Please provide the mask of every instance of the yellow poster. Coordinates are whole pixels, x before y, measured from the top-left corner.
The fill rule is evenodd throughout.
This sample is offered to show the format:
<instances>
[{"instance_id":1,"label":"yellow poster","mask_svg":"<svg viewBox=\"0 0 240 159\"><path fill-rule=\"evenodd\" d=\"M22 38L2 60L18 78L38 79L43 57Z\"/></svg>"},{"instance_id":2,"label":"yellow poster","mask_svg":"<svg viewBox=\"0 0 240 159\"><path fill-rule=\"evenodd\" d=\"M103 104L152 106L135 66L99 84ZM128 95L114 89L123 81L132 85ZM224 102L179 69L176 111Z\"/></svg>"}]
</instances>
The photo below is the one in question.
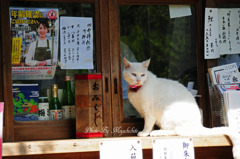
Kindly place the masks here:
<instances>
[{"instance_id":1,"label":"yellow poster","mask_svg":"<svg viewBox=\"0 0 240 159\"><path fill-rule=\"evenodd\" d=\"M10 25L12 49L11 53L12 61L12 80L38 80L53 79L55 74L56 69L58 60L59 26L59 13L58 9L54 8L36 8L14 7L10 7Z\"/></svg>"},{"instance_id":2,"label":"yellow poster","mask_svg":"<svg viewBox=\"0 0 240 159\"><path fill-rule=\"evenodd\" d=\"M21 42L22 38L18 37L14 37L16 38L12 38L12 64L20 64L21 56Z\"/></svg>"}]
</instances>

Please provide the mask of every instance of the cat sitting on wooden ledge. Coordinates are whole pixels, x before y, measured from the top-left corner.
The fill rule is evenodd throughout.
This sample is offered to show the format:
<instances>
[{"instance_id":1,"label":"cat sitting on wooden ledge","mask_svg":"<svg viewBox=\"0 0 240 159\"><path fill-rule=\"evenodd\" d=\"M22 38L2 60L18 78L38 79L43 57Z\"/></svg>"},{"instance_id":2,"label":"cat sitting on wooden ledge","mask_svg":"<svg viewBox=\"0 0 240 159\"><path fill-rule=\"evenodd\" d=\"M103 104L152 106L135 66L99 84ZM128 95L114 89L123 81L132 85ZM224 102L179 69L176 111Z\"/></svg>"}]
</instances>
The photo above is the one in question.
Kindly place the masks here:
<instances>
[{"instance_id":1,"label":"cat sitting on wooden ledge","mask_svg":"<svg viewBox=\"0 0 240 159\"><path fill-rule=\"evenodd\" d=\"M208 135L213 135L224 134L228 136L231 140L233 145L233 155L235 159L240 159L240 134L235 130L231 129L227 127L213 128L209 128L203 127L201 120L201 116L200 111L195 99L185 86L175 81L167 79L161 78L156 77L152 72L148 71L148 67L150 63L150 59L146 61L142 62L130 62L124 57L124 66L123 77L129 83L128 90L128 96L129 100L139 113L144 119L144 129L138 133L138 136L149 136L178 135L185 136ZM160 130L153 130L154 125L160 126Z\"/></svg>"}]
</instances>

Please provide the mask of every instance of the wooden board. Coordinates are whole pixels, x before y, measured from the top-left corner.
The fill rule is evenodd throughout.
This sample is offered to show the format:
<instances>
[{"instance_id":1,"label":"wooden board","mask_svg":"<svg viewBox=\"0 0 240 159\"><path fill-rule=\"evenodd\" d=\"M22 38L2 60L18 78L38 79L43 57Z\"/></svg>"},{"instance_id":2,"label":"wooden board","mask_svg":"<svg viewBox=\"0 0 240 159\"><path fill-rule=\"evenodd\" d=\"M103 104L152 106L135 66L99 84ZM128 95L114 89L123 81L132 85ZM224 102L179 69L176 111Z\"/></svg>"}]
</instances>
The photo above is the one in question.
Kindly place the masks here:
<instances>
[{"instance_id":1,"label":"wooden board","mask_svg":"<svg viewBox=\"0 0 240 159\"><path fill-rule=\"evenodd\" d=\"M120 140L141 139L142 143L142 148L145 149L152 149L152 140L156 139L173 138L179 138L179 136L176 136L172 137L169 136L165 137L125 137L105 138L83 139L79 139L57 140L53 140L35 141L15 142L3 143L3 148L2 155L5 156L12 156L27 155L50 154L63 153L84 152L90 152L99 151L99 142L103 141L118 140ZM220 135L216 136L205 136L193 137L194 148L195 147L214 147L227 146L231 146L231 142L230 142L229 138L223 135Z\"/></svg>"}]
</instances>

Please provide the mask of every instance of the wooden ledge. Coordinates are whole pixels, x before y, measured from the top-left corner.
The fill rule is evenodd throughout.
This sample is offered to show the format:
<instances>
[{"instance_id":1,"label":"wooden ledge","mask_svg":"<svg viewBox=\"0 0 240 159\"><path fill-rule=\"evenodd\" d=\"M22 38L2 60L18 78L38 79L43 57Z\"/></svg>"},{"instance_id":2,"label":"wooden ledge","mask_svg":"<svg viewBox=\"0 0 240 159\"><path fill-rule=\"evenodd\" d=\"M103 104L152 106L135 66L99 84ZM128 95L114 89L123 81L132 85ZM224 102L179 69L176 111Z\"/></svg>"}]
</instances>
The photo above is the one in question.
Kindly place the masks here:
<instances>
[{"instance_id":1,"label":"wooden ledge","mask_svg":"<svg viewBox=\"0 0 240 159\"><path fill-rule=\"evenodd\" d=\"M142 148L145 149L152 149L152 140L157 139L176 138L180 138L181 137L177 136L172 137L169 136L165 137L121 137L105 138L83 139L79 139L57 140L53 140L35 141L13 142L7 142L3 143L2 151L2 155L5 156L10 156L29 155L48 154L65 153L82 152L86 152L99 151L99 143L100 141L119 140L140 139L142 142ZM227 137L223 135L220 135L216 136L206 136L192 137L194 145L194 147L208 147L227 146L231 146L231 142L228 137Z\"/></svg>"}]
</instances>

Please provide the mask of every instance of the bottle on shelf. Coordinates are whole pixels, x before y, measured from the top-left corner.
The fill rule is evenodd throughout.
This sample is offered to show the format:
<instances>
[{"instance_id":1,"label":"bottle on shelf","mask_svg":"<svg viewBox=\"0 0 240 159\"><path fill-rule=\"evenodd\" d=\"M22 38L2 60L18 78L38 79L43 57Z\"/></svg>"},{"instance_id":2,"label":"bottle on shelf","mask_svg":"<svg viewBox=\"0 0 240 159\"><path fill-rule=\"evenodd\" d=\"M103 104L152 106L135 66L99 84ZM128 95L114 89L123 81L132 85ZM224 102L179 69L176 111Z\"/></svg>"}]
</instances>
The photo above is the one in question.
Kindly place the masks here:
<instances>
[{"instance_id":1,"label":"bottle on shelf","mask_svg":"<svg viewBox=\"0 0 240 159\"><path fill-rule=\"evenodd\" d=\"M49 104L49 116L50 120L62 120L63 118L63 110L58 97L58 86L57 84L53 84L52 86L51 84L51 98Z\"/></svg>"},{"instance_id":2,"label":"bottle on shelf","mask_svg":"<svg viewBox=\"0 0 240 159\"><path fill-rule=\"evenodd\" d=\"M48 114L49 110L49 104L48 97L39 97L39 120L49 120L49 112Z\"/></svg>"},{"instance_id":3,"label":"bottle on shelf","mask_svg":"<svg viewBox=\"0 0 240 159\"><path fill-rule=\"evenodd\" d=\"M63 94L62 103L62 107L64 111L64 119L76 118L75 117L75 99L73 93L71 89L71 78L70 76L66 76L65 78Z\"/></svg>"}]
</instances>

